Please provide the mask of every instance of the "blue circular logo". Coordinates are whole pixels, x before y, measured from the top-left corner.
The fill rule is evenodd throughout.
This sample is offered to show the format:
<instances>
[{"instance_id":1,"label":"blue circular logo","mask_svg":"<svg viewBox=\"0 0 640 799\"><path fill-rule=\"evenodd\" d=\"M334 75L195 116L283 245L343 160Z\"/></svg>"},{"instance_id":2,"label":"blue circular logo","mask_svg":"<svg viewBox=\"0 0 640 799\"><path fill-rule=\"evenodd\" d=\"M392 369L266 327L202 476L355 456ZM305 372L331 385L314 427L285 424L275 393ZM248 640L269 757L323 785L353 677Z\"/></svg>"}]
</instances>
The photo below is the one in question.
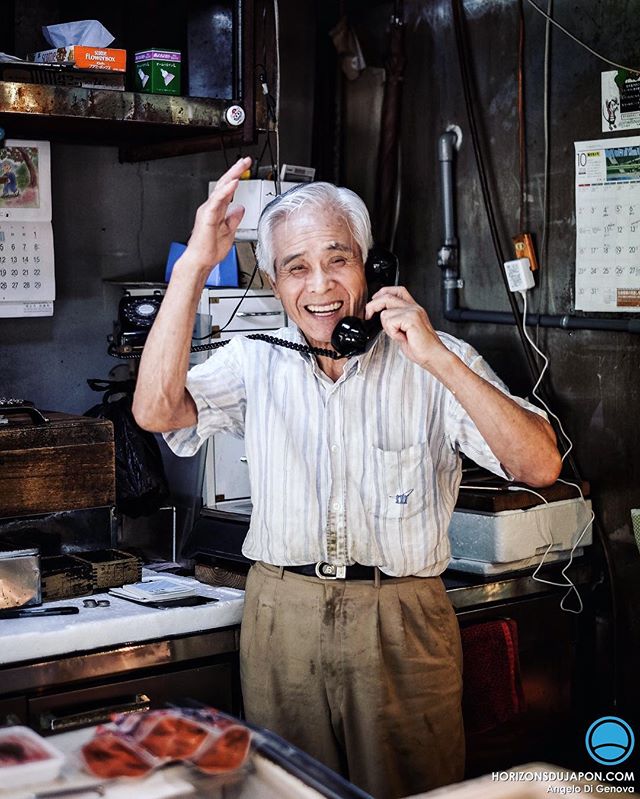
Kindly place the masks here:
<instances>
[{"instance_id":1,"label":"blue circular logo","mask_svg":"<svg viewBox=\"0 0 640 799\"><path fill-rule=\"evenodd\" d=\"M592 723L586 733L585 742L588 753L598 763L608 766L618 765L628 759L633 750L635 742L634 734L628 723L618 717L609 716L600 718Z\"/></svg>"}]
</instances>

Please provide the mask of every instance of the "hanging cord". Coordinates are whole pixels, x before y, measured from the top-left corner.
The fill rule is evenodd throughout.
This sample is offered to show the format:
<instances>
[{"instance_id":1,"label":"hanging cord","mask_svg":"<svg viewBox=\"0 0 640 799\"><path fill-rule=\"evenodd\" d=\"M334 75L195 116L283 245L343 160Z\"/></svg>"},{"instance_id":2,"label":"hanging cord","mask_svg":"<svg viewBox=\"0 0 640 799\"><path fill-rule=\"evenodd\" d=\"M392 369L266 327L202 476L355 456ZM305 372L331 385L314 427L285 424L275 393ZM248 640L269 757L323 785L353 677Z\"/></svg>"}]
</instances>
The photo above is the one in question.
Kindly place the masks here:
<instances>
[{"instance_id":1,"label":"hanging cord","mask_svg":"<svg viewBox=\"0 0 640 799\"><path fill-rule=\"evenodd\" d=\"M248 339L264 341L270 344L279 346L303 353L308 354L312 354L337 360L346 357L335 351L302 344L297 342L289 341L265 334L250 334L243 337ZM232 340L224 340L190 347L190 352L194 353L214 350L229 344ZM113 357L126 360L136 360L142 358L142 352L118 353L113 344L108 347L108 354Z\"/></svg>"},{"instance_id":2,"label":"hanging cord","mask_svg":"<svg viewBox=\"0 0 640 799\"><path fill-rule=\"evenodd\" d=\"M480 184L495 254L498 262L499 270L515 321L532 379L536 381L539 376L539 369L524 333L521 315L515 298L510 290L503 266L506 259L501 245L483 157L479 143L479 136L472 97L470 73L467 58L468 47L463 22L463 14L460 0L452 0L452 6L456 44L461 74L464 97Z\"/></svg>"},{"instance_id":3,"label":"hanging cord","mask_svg":"<svg viewBox=\"0 0 640 799\"><path fill-rule=\"evenodd\" d=\"M549 404L548 393L543 385L539 385L541 378L541 371L528 338L525 332L522 317L514 295L510 290L503 265L506 259L501 244L483 156L480 147L480 140L473 103L469 65L467 60L468 46L466 32L463 23L463 14L461 0L452 0L452 7L457 50L461 73L465 103L478 173L480 183L493 245L501 276L514 318L531 376L539 390L539 396ZM579 483L581 480L580 473L571 453L566 459Z\"/></svg>"},{"instance_id":4,"label":"hanging cord","mask_svg":"<svg viewBox=\"0 0 640 799\"><path fill-rule=\"evenodd\" d=\"M276 193L281 194L280 177L280 141L279 130L280 108L280 98L281 92L280 87L281 81L280 36L279 13L279 7L278 0L273 0L274 24L276 59L276 116L275 127L276 149L275 159L276 169Z\"/></svg>"},{"instance_id":5,"label":"hanging cord","mask_svg":"<svg viewBox=\"0 0 640 799\"><path fill-rule=\"evenodd\" d=\"M518 58L518 136L520 193L519 212L519 233L525 232L527 224L526 202L527 190L526 134L526 125L524 95L524 67L525 33L523 0L519 0L519 35Z\"/></svg>"},{"instance_id":6,"label":"hanging cord","mask_svg":"<svg viewBox=\"0 0 640 799\"><path fill-rule=\"evenodd\" d=\"M549 91L551 40L551 24L548 17L545 23L543 85L543 132L544 138L543 171L542 224L541 242L539 256L542 269L539 274L536 331L536 344L540 343L540 319L541 309L549 306L549 294L550 282L548 278L549 265L548 257L549 196L550 160L549 133L549 112L550 98ZM553 7L553 0L547 0L547 15L550 15Z\"/></svg>"},{"instance_id":7,"label":"hanging cord","mask_svg":"<svg viewBox=\"0 0 640 799\"><path fill-rule=\"evenodd\" d=\"M562 572L563 577L568 578L565 572L572 565L574 552L587 530L589 525L593 525L593 529L602 547L609 585L609 596L611 601L613 662L612 667L613 697L613 704L617 705L619 677L618 605L617 596L614 587L614 578L613 567L607 539L593 509L591 509L589 520L572 549L570 561ZM540 382L549 365L549 361L547 357L533 342L528 335L525 324L525 334L544 363L538 380L532 391L532 395L540 402L550 415L556 419L560 430L568 445L562 457L562 461L569 460L577 482L573 482L558 478L558 482L575 487L581 499L585 502L581 486L582 480L576 465L570 455L574 444L564 429L559 418L555 415L537 393ZM523 300L523 316L526 324L527 308L527 292L521 292ZM539 571L535 570L534 579Z\"/></svg>"},{"instance_id":8,"label":"hanging cord","mask_svg":"<svg viewBox=\"0 0 640 799\"><path fill-rule=\"evenodd\" d=\"M541 15L575 42L593 55L605 63L616 68L628 71L634 73L640 73L640 69L619 64L607 58L596 51L570 32L552 17L551 14L546 12L542 9L532 0L527 0L528 3Z\"/></svg>"}]
</instances>

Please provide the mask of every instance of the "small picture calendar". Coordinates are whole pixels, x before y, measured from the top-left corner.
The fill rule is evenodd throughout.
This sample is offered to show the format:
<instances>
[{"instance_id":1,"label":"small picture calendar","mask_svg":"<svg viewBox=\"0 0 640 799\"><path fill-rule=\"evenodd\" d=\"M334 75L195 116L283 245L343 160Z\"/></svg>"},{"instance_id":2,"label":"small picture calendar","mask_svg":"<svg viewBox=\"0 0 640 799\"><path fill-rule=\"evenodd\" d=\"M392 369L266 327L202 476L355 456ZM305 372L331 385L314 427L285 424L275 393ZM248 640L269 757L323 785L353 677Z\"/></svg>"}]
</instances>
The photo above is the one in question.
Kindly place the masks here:
<instances>
[{"instance_id":1,"label":"small picture calendar","mask_svg":"<svg viewBox=\"0 0 640 799\"><path fill-rule=\"evenodd\" d=\"M31 316L49 316L53 314L53 302L55 295L54 254L51 215L50 142L18 140L6 140L0 148L0 317Z\"/></svg>"},{"instance_id":2,"label":"small picture calendar","mask_svg":"<svg viewBox=\"0 0 640 799\"><path fill-rule=\"evenodd\" d=\"M575 143L576 163L575 199L576 203L576 248L575 307L579 310L594 312L640 312L640 136Z\"/></svg>"}]
</instances>

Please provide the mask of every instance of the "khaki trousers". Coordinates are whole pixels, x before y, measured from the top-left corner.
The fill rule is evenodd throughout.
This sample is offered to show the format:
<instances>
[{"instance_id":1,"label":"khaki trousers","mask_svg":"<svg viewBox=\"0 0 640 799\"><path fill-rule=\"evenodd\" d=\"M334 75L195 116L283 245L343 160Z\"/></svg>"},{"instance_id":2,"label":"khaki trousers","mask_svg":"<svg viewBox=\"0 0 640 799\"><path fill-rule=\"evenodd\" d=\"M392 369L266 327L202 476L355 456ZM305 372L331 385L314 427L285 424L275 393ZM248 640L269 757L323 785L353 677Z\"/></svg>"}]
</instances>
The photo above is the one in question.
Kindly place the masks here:
<instances>
[{"instance_id":1,"label":"khaki trousers","mask_svg":"<svg viewBox=\"0 0 640 799\"><path fill-rule=\"evenodd\" d=\"M327 581L291 573L259 562L249 572L241 634L241 677L246 719L274 731L378 799L395 799L462 780L464 768L464 739L461 710L462 662L458 623L440 578L403 578L382 580L377 588L373 581Z\"/></svg>"}]
</instances>

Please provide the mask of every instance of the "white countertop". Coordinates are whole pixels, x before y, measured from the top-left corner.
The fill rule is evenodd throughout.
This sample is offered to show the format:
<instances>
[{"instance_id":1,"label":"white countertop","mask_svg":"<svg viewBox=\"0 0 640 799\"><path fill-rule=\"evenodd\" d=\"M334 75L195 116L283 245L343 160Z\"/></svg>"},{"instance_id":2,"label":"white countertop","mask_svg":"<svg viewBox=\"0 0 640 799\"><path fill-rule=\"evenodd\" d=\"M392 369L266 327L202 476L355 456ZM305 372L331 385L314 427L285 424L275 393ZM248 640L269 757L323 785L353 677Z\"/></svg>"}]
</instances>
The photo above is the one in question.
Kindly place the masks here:
<instances>
[{"instance_id":1,"label":"white countertop","mask_svg":"<svg viewBox=\"0 0 640 799\"><path fill-rule=\"evenodd\" d=\"M142 606L108 594L92 594L91 599L109 599L110 607L83 608L84 597L44 603L43 607L77 606L79 614L0 620L0 664L7 664L63 655L129 643L138 642L197 632L240 624L245 593L237 589L208 586L193 578L179 578L189 585L195 585L197 594L218 599L217 602L191 607L180 607L160 609Z\"/></svg>"}]
</instances>

